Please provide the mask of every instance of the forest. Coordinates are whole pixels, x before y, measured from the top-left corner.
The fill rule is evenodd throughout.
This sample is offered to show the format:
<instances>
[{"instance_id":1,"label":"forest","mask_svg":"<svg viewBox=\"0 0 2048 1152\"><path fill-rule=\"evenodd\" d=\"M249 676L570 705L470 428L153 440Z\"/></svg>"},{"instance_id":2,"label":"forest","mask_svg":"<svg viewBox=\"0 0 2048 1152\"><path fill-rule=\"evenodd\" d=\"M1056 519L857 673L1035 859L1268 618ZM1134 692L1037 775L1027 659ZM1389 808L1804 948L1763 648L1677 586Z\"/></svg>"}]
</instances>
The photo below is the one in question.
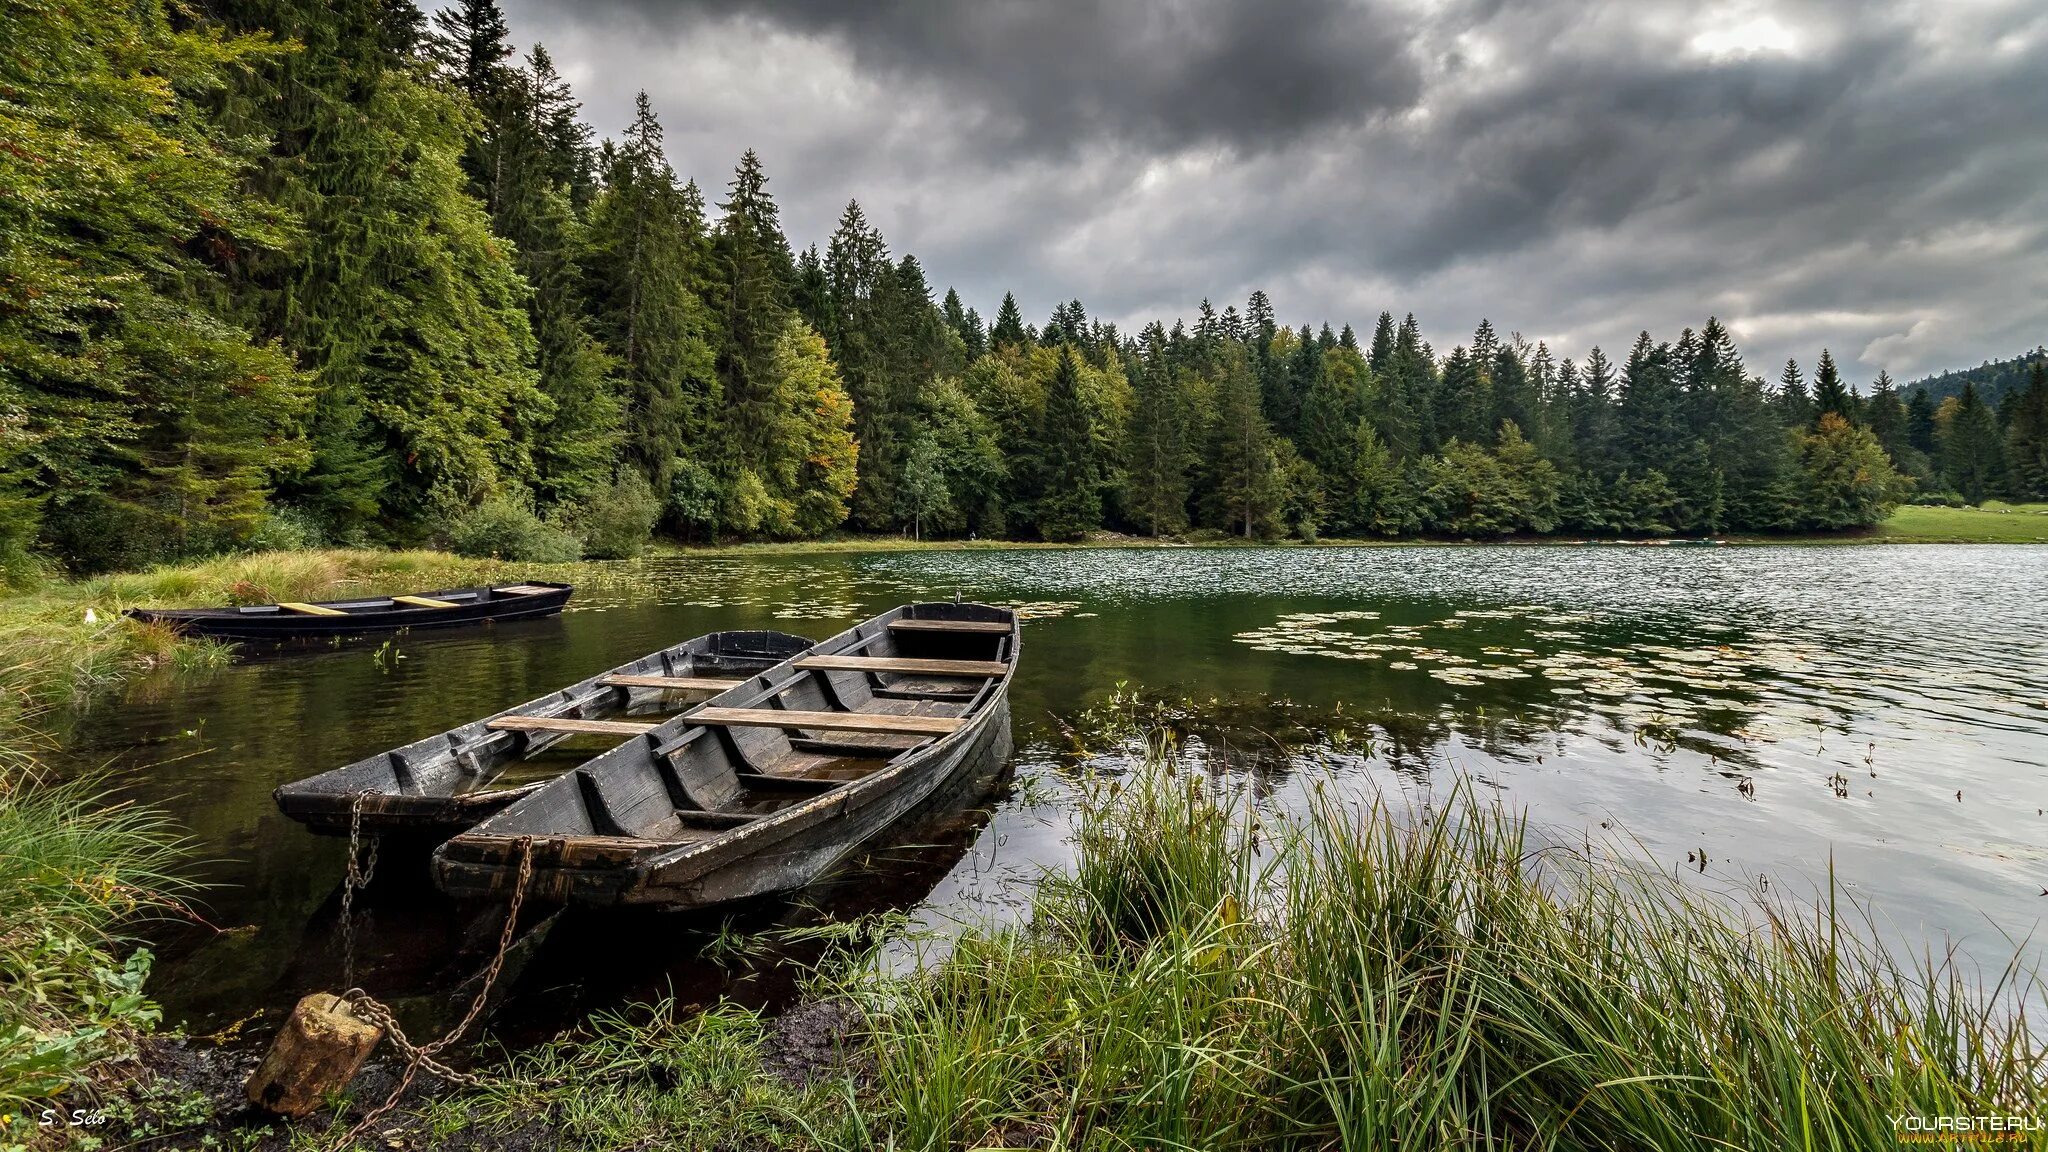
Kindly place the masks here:
<instances>
[{"instance_id":1,"label":"forest","mask_svg":"<svg viewBox=\"0 0 2048 1152\"><path fill-rule=\"evenodd\" d=\"M1445 353L1391 309L1366 326L1282 323L1266 294L1125 332L1069 301L1035 326L1006 295L989 319L889 245L851 200L830 236L800 248L785 234L764 162L750 151L708 188L672 169L657 109L644 97L616 137L596 140L543 46L519 56L493 0L468 0L429 19L409 0L19 1L0 15L0 552L11 578L55 567L86 574L245 549L434 543L468 554L535 560L633 556L651 539L801 539L842 532L1076 540L1098 532L1271 538L1827 532L1873 525L1899 502L2048 498L2048 385L2040 359L1997 405L1971 384L1951 396L1846 381L1831 355L1753 375L1721 322L1574 358L1485 324Z\"/></svg>"}]
</instances>

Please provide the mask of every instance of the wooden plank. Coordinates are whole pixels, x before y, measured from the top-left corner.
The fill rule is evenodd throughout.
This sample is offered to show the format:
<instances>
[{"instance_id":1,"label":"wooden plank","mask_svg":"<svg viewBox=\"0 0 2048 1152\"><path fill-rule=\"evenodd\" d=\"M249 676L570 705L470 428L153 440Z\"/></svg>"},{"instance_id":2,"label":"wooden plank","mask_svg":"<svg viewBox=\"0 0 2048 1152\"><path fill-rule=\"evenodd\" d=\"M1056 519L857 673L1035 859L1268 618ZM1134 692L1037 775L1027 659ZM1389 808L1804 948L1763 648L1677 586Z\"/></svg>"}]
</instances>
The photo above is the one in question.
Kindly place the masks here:
<instances>
[{"instance_id":1,"label":"wooden plank","mask_svg":"<svg viewBox=\"0 0 2048 1152\"><path fill-rule=\"evenodd\" d=\"M707 677L678 677L626 674L614 674L602 677L600 683L607 686L657 688L673 690L723 691L743 681L739 679Z\"/></svg>"},{"instance_id":2,"label":"wooden plank","mask_svg":"<svg viewBox=\"0 0 2048 1152\"><path fill-rule=\"evenodd\" d=\"M496 587L491 590L497 594L515 595L531 595L559 591L560 589L545 586L526 584Z\"/></svg>"},{"instance_id":3,"label":"wooden plank","mask_svg":"<svg viewBox=\"0 0 2048 1152\"><path fill-rule=\"evenodd\" d=\"M637 735L658 727L653 723L542 716L515 716L502 717L489 721L485 727L493 730L506 731L552 731L570 733L612 735Z\"/></svg>"},{"instance_id":4,"label":"wooden plank","mask_svg":"<svg viewBox=\"0 0 2048 1152\"><path fill-rule=\"evenodd\" d=\"M711 725L876 733L894 733L938 736L949 735L962 727L967 719L958 717L918 716L758 708L701 707L688 714L689 721Z\"/></svg>"},{"instance_id":5,"label":"wooden plank","mask_svg":"<svg viewBox=\"0 0 2048 1152\"><path fill-rule=\"evenodd\" d=\"M948 632L979 634L1009 634L1013 626L1007 623L990 621L936 620L902 618L890 622L889 627L892 631Z\"/></svg>"},{"instance_id":6,"label":"wooden plank","mask_svg":"<svg viewBox=\"0 0 2048 1152\"><path fill-rule=\"evenodd\" d=\"M796 667L810 669L892 672L944 676L987 677L1005 675L1010 667L1001 661L825 655L803 656L794 662Z\"/></svg>"},{"instance_id":7,"label":"wooden plank","mask_svg":"<svg viewBox=\"0 0 2048 1152\"><path fill-rule=\"evenodd\" d=\"M347 612L314 604L294 602L288 602L277 605L282 609L298 613L317 616L346 616Z\"/></svg>"},{"instance_id":8,"label":"wooden plank","mask_svg":"<svg viewBox=\"0 0 2048 1152\"><path fill-rule=\"evenodd\" d=\"M423 608L452 608L458 606L448 601L419 596L405 595L398 595L391 598L395 602Z\"/></svg>"}]
</instances>

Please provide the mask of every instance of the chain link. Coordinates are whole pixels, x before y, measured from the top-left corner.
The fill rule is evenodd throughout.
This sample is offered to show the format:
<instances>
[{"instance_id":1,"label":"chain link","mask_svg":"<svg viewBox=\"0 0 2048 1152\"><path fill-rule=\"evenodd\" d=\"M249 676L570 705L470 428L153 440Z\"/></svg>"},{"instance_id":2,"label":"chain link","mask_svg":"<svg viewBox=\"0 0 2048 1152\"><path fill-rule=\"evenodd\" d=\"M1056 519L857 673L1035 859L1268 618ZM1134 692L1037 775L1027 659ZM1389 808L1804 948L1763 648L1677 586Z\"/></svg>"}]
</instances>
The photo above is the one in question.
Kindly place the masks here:
<instances>
[{"instance_id":1,"label":"chain link","mask_svg":"<svg viewBox=\"0 0 2048 1152\"><path fill-rule=\"evenodd\" d=\"M394 1110L421 1067L446 1081L472 1089L488 1086L488 1079L454 1070L439 1059L439 1053L457 1041L482 1014L515 937L516 926L531 875L533 863L533 844L531 836L519 839L520 859L517 878L495 954L482 973L482 984L464 1016L446 1035L426 1045L415 1044L405 1035L388 1007L359 988L351 987L342 996L356 1016L380 1028L406 1059L406 1067L397 1085L382 1104L365 1115L335 1145L337 1151L348 1148L356 1138Z\"/></svg>"},{"instance_id":2,"label":"chain link","mask_svg":"<svg viewBox=\"0 0 2048 1152\"><path fill-rule=\"evenodd\" d=\"M369 792L358 792L352 801L348 851L348 860L342 895L338 930L341 936L343 956L343 987L354 986L356 924L352 913L355 895L371 883L377 861L380 838L371 836L366 858L361 851L361 824L362 812Z\"/></svg>"}]
</instances>

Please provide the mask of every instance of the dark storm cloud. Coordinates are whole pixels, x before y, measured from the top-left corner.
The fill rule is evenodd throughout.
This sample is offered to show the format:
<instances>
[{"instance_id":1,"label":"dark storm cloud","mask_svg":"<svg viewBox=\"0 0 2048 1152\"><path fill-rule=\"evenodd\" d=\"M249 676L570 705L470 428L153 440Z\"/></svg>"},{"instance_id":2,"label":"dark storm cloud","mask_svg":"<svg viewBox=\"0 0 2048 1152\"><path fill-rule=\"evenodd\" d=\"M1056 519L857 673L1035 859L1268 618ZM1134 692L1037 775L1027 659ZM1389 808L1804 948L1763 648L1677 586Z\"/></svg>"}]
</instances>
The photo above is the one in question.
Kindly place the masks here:
<instances>
[{"instance_id":1,"label":"dark storm cloud","mask_svg":"<svg viewBox=\"0 0 2048 1152\"><path fill-rule=\"evenodd\" d=\"M635 88L647 87L668 124L671 156L715 193L741 148L760 148L799 244L824 235L847 198L858 197L898 251L916 251L937 284L953 284L986 312L1011 288L1034 320L1070 296L1120 321L1186 314L1205 295L1221 304L1264 286L1289 319L1368 325L1381 308L1416 312L1441 348L1483 316L1578 355L1593 342L1623 346L1639 327L1667 337L1716 313L1732 325L1756 369L1830 345L1859 378L1974 362L2048 339L2048 12L2032 0L1931 3L1836 0L1629 0L1615 3L1289 0L1234 5L1206 0L835 4L817 0L602 1L573 5L513 0L514 34L546 41L568 68L599 130L617 131Z\"/></svg>"},{"instance_id":2,"label":"dark storm cloud","mask_svg":"<svg viewBox=\"0 0 2048 1152\"><path fill-rule=\"evenodd\" d=\"M1258 4L1207 0L957 3L946 0L885 0L871 4L826 0L713 0L678 5L648 0L599 0L581 6L575 18L628 25L735 19L768 23L847 44L857 65L874 73L934 84L991 115L984 141L993 146L1069 149L1108 135L1160 149L1210 142L1255 151L1284 144L1322 125L1411 105L1422 93L1421 66L1385 5L1334 0L1264 0Z\"/></svg>"}]
</instances>

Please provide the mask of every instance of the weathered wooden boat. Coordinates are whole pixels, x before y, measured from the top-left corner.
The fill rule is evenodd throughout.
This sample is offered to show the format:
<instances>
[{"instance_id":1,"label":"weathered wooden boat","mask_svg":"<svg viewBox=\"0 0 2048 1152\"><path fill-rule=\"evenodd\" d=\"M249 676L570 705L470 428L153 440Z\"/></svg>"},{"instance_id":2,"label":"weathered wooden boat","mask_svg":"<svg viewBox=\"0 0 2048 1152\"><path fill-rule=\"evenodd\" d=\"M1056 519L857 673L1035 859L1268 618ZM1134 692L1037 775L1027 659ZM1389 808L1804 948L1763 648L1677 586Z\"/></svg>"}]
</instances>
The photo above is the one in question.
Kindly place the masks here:
<instances>
[{"instance_id":1,"label":"weathered wooden boat","mask_svg":"<svg viewBox=\"0 0 2048 1152\"><path fill-rule=\"evenodd\" d=\"M965 771L1009 756L1008 690L1019 652L1018 619L1007 609L974 604L915 604L877 616L790 659L550 781L436 850L432 868L439 887L454 896L507 899L518 883L521 860L531 853L526 899L587 904L655 904L686 908L716 905L804 886Z\"/></svg>"},{"instance_id":2,"label":"weathered wooden boat","mask_svg":"<svg viewBox=\"0 0 2048 1152\"><path fill-rule=\"evenodd\" d=\"M123 614L145 622L163 623L189 635L248 641L328 638L402 629L445 627L540 617L560 612L574 590L570 584L535 582L436 591L417 594L323 602L288 602L264 605L197 609L129 609Z\"/></svg>"},{"instance_id":3,"label":"weathered wooden boat","mask_svg":"<svg viewBox=\"0 0 2048 1152\"><path fill-rule=\"evenodd\" d=\"M509 768L577 735L623 738L645 732L652 724L616 718L655 711L675 711L680 700L718 693L811 647L810 639L774 631L728 631L701 636L623 664L561 690L452 729L276 789L273 796L281 812L319 832L347 835L357 823L365 834L430 835L439 838L461 831L542 786L544 779L505 787L498 784Z\"/></svg>"}]
</instances>

